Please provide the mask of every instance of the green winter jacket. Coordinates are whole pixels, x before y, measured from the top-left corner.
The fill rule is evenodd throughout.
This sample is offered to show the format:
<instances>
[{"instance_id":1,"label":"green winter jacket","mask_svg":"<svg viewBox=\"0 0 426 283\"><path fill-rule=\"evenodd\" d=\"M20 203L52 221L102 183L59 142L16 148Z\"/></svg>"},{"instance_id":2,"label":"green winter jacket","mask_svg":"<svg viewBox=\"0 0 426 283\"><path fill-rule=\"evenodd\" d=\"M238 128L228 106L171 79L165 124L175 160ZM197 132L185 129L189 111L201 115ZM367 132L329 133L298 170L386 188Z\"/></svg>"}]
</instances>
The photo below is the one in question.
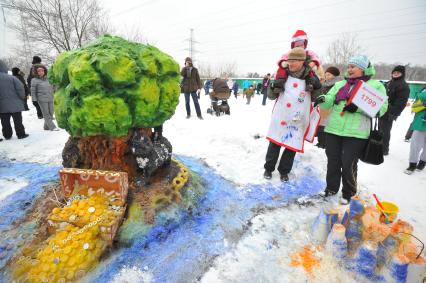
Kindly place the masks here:
<instances>
[{"instance_id":1,"label":"green winter jacket","mask_svg":"<svg viewBox=\"0 0 426 283\"><path fill-rule=\"evenodd\" d=\"M422 131L426 131L426 123L424 120L423 122L423 117L425 117L426 113L426 109L422 111L416 113L412 124L411 127L412 130ZM424 89L424 90L416 95L416 100L418 99L422 101L424 104L426 101L426 89Z\"/></svg>"},{"instance_id":2,"label":"green winter jacket","mask_svg":"<svg viewBox=\"0 0 426 283\"><path fill-rule=\"evenodd\" d=\"M354 114L346 111L342 117L341 113L347 101L341 101L337 104L334 103L338 90L346 84L346 80L343 80L336 83L325 96L325 102L319 105L321 109L327 109L332 108L332 111L328 119L328 123L325 129L325 132L339 136L360 138L361 139L368 139L371 128L371 118L364 113L359 108ZM386 93L385 87L379 81L370 79L367 83L374 88L381 92ZM379 115L382 116L386 113L388 105L387 99L379 111Z\"/></svg>"}]
</instances>

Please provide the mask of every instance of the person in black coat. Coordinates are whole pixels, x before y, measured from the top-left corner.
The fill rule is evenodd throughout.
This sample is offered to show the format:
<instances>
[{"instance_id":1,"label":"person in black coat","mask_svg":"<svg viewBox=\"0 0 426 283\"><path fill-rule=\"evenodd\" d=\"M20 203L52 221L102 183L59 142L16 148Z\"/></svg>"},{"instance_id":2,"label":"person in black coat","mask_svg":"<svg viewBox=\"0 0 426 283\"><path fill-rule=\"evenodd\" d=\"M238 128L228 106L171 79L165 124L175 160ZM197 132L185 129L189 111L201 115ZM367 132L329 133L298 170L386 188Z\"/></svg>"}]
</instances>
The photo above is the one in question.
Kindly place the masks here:
<instances>
[{"instance_id":1,"label":"person in black coat","mask_svg":"<svg viewBox=\"0 0 426 283\"><path fill-rule=\"evenodd\" d=\"M262 83L262 95L263 93L262 105L266 105L267 93L268 88L270 84L270 80L271 76L269 72L267 75L267 76L264 77Z\"/></svg>"},{"instance_id":2,"label":"person in black coat","mask_svg":"<svg viewBox=\"0 0 426 283\"><path fill-rule=\"evenodd\" d=\"M41 58L38 56L33 56L32 65L31 70L30 68L29 74L27 78L27 85L30 90L31 88L31 80L33 79L35 71L33 70L35 65L41 64ZM31 96L32 98L33 105L35 106L37 113L38 119L43 119L43 117L41 109L37 101L36 101L34 96Z\"/></svg>"},{"instance_id":3,"label":"person in black coat","mask_svg":"<svg viewBox=\"0 0 426 283\"><path fill-rule=\"evenodd\" d=\"M232 87L232 90L234 93L235 98L237 98L239 87L238 83L236 82L238 81L234 81L234 83Z\"/></svg>"},{"instance_id":4,"label":"person in black coat","mask_svg":"<svg viewBox=\"0 0 426 283\"><path fill-rule=\"evenodd\" d=\"M390 134L392 127L393 123L401 113L404 109L408 100L410 91L408 85L405 80L405 67L400 65L394 67L391 74L392 77L390 81L386 84L386 88L388 97L388 109L386 113L379 120L379 129L383 134L383 154L388 156L389 152L389 148Z\"/></svg>"},{"instance_id":5,"label":"person in black coat","mask_svg":"<svg viewBox=\"0 0 426 283\"><path fill-rule=\"evenodd\" d=\"M28 87L26 82L25 81L23 74L19 68L15 67L13 68L12 69L12 75L14 76L23 84L25 93L25 99L24 103L25 111L27 111L29 110L27 102L28 96L30 96L30 91Z\"/></svg>"}]
</instances>

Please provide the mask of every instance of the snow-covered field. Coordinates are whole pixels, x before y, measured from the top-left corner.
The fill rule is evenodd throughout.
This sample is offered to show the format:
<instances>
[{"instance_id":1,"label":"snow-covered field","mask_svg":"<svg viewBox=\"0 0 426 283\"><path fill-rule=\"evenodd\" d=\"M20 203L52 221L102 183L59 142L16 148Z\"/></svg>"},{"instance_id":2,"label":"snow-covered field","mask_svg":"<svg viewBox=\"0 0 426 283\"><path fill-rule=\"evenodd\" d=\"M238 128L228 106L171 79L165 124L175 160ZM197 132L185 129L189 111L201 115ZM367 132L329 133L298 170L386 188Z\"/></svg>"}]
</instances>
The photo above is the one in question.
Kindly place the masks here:
<instances>
[{"instance_id":1,"label":"snow-covered field","mask_svg":"<svg viewBox=\"0 0 426 283\"><path fill-rule=\"evenodd\" d=\"M218 117L207 114L206 110L210 104L209 97L202 94L200 102L204 120L199 120L196 116L194 107L191 100L192 118L186 119L185 105L183 95L173 117L164 124L164 135L172 142L174 154L198 158L204 161L219 174L243 188L248 184L262 184L268 182L263 177L263 166L268 142L264 137L268 128L273 102L269 100L266 106L261 106L261 96L256 95L249 106L239 95L238 99L230 98L231 115ZM206 272L202 281L207 282L244 282L300 282L300 272L291 273L288 263L289 239L290 234L293 248L305 244L309 223L318 212L318 206L301 209L284 207L255 216L253 225L230 252L216 258L212 267ZM409 143L404 142L405 132L413 117L407 108L393 126L389 155L381 166L373 166L359 162L358 182L362 193L367 194L376 193L380 199L397 203L400 209L399 217L409 221L415 227L414 234L426 242L426 171L416 172L410 176L403 173L408 164ZM23 120L26 131L31 135L27 139L19 140L14 136L11 140L0 142L0 159L12 160L57 165L61 165L61 151L69 136L64 130L53 132L43 130L43 120L38 120L34 109L30 107L30 111L23 113ZM294 179L301 175L305 166L311 166L325 179L327 161L324 151L309 143L305 143L305 154L297 154L295 165L289 178ZM0 200L26 185L26 181L18 177L14 179L0 179ZM315 279L324 282L350 282L336 270L332 277L327 269L319 272ZM144 281L149 281L150 276L139 270L134 270L130 267L128 274L124 270L116 278L118 282L123 282L132 274ZM272 242L277 248L272 251L260 248ZM271 181L274 185L280 183L276 170ZM281 277L284 272L288 275Z\"/></svg>"}]
</instances>

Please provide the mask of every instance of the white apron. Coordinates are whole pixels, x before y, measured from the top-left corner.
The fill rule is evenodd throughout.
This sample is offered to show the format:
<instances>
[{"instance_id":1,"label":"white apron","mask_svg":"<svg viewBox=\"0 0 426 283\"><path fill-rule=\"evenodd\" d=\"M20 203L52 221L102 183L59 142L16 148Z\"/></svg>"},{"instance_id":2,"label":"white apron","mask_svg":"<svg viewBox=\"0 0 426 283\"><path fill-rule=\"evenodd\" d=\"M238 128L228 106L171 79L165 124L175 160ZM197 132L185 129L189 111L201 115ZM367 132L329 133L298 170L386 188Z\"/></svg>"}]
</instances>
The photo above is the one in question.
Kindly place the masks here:
<instances>
[{"instance_id":1,"label":"white apron","mask_svg":"<svg viewBox=\"0 0 426 283\"><path fill-rule=\"evenodd\" d=\"M276 144L297 152L303 152L304 145L304 141L309 129L311 106L311 98L310 93L305 91L306 84L304 80L299 79L289 76L285 85L285 90L280 94L275 103L272 113L271 121L267 136L267 139Z\"/></svg>"}]
</instances>

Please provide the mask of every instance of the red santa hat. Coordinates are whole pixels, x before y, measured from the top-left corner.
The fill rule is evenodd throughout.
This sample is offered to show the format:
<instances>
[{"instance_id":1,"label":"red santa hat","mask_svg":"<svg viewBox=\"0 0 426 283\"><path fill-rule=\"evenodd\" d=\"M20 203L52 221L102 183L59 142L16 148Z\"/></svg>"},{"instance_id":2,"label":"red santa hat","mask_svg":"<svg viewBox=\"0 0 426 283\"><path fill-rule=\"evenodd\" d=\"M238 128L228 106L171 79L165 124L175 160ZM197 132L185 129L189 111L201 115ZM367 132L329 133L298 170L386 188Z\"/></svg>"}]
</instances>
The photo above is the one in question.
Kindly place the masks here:
<instances>
[{"instance_id":1,"label":"red santa hat","mask_svg":"<svg viewBox=\"0 0 426 283\"><path fill-rule=\"evenodd\" d=\"M300 41L304 41L304 47L306 50L308 42L308 38L306 32L302 30L297 30L293 36L292 37L291 48L294 48L295 42Z\"/></svg>"}]
</instances>

